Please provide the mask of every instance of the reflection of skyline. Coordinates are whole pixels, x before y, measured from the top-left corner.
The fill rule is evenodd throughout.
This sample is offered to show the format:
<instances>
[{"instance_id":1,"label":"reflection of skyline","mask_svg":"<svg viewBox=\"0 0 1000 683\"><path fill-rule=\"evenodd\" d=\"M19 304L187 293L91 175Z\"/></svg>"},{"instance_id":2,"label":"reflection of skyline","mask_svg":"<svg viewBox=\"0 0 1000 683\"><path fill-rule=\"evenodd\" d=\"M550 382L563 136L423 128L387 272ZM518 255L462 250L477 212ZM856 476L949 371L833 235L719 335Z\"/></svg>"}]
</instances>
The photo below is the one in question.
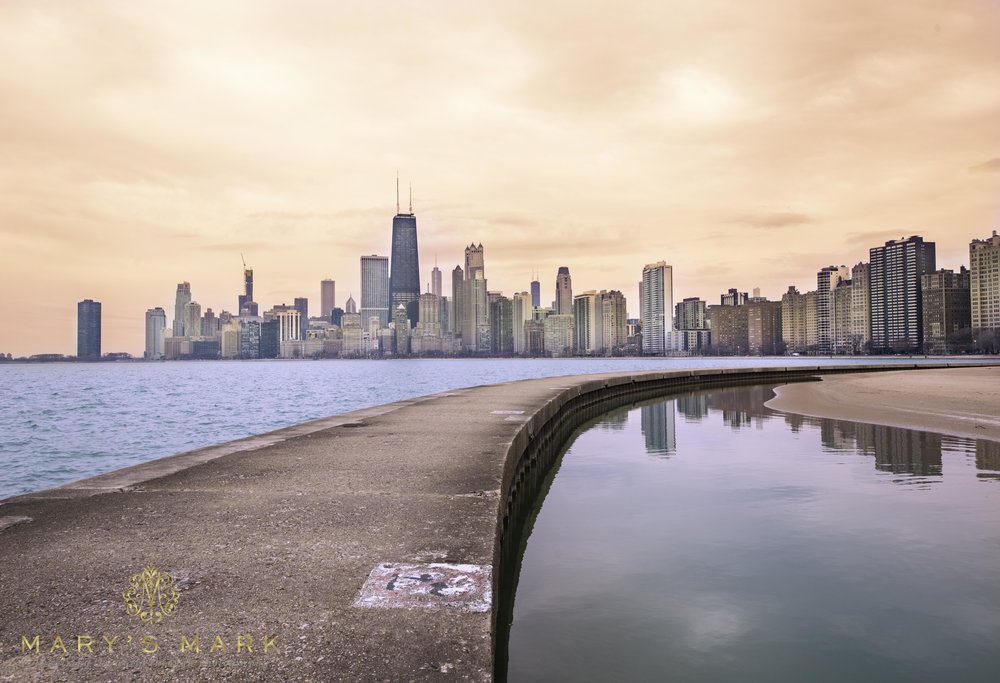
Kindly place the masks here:
<instances>
[{"instance_id":1,"label":"reflection of skyline","mask_svg":"<svg viewBox=\"0 0 1000 683\"><path fill-rule=\"evenodd\" d=\"M919 477L940 477L943 473L943 451L947 450L974 456L979 478L1000 480L1000 443L986 440L946 436L931 432L772 411L763 404L774 395L771 386L747 386L693 394L641 407L642 427L647 450L652 455L669 455L676 452L677 443L674 405L687 421L700 421L714 413L721 413L722 422L736 431L752 425L759 429L769 420L780 417L793 433L799 433L804 423L818 427L824 450L873 457L876 471Z\"/></svg>"},{"instance_id":2,"label":"reflection of skyline","mask_svg":"<svg viewBox=\"0 0 1000 683\"><path fill-rule=\"evenodd\" d=\"M975 453L976 465L977 469L985 471L978 474L978 477L985 478L1000 479L1000 443L991 441L977 440Z\"/></svg>"},{"instance_id":3,"label":"reflection of skyline","mask_svg":"<svg viewBox=\"0 0 1000 683\"><path fill-rule=\"evenodd\" d=\"M641 430L645 438L645 444L646 450L649 455L664 457L674 454L677 446L676 433L676 415L674 399L653 404L641 406Z\"/></svg>"}]
</instances>

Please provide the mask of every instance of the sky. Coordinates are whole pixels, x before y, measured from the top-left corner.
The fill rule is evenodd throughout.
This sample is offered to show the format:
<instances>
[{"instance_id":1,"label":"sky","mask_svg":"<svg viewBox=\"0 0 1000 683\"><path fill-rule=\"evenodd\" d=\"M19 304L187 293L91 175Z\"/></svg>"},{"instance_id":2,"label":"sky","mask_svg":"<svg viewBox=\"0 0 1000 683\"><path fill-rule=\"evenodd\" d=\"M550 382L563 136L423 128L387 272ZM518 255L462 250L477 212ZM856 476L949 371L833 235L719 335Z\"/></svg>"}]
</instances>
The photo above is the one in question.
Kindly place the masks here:
<instances>
[{"instance_id":1,"label":"sky","mask_svg":"<svg viewBox=\"0 0 1000 683\"><path fill-rule=\"evenodd\" d=\"M255 273L255 299L265 308L306 295L317 310L320 279L337 280L337 305L359 295L359 256L389 253L397 171L404 191L412 183L424 284L436 260L447 284L468 243L483 243L490 290L525 291L537 270L545 303L553 298L557 267L569 266L575 291L620 289L635 316L643 264L664 260L673 265L675 299L697 295L713 303L730 286L778 299L789 285L812 290L819 268L867 260L868 248L914 233L936 242L939 268L968 264L968 242L1000 229L1000 4L994 0L913 0L885 3L857 0L731 0L424 2L137 2L4 0L0 10L0 276L0 353L76 353L76 302L88 297L103 303L103 350L142 354L145 309L161 305L172 321L176 284L187 280L203 309L235 311L242 284L241 253Z\"/></svg>"}]
</instances>

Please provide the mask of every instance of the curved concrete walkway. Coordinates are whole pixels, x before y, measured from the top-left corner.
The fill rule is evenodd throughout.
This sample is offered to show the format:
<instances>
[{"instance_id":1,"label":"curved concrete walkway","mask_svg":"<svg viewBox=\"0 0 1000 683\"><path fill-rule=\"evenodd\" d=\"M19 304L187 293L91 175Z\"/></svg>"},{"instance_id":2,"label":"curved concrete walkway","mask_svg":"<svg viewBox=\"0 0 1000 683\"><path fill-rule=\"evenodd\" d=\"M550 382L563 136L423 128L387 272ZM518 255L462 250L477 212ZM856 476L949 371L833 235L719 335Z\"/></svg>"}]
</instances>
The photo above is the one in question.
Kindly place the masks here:
<instances>
[{"instance_id":1,"label":"curved concrete walkway","mask_svg":"<svg viewBox=\"0 0 1000 683\"><path fill-rule=\"evenodd\" d=\"M493 588L508 514L524 475L545 448L553 446L587 411L650 396L715 385L791 381L819 374L901 369L897 366L842 367L639 373L550 378L459 390L355 412L153 462L0 503L0 681L172 680L397 681L431 678L492 680L496 600ZM158 624L129 615L126 599L148 606L141 571L148 565L172 578L155 587L154 612L165 612Z\"/></svg>"}]
</instances>

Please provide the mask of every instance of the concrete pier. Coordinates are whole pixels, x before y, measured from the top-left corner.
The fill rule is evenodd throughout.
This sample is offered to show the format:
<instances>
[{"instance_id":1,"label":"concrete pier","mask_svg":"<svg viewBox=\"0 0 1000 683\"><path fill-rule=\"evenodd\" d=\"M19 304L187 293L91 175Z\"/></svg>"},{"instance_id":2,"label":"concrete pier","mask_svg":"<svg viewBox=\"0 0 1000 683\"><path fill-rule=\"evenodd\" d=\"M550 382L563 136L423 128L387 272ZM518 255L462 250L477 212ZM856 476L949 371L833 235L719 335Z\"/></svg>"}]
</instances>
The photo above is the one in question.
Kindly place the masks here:
<instances>
[{"instance_id":1,"label":"concrete pier","mask_svg":"<svg viewBox=\"0 0 1000 683\"><path fill-rule=\"evenodd\" d=\"M235 680L316 681L493 680L497 586L505 535L524 478L586 415L634 400L715 386L804 380L823 374L903 369L899 364L635 373L548 378L458 390L359 411L152 462L0 503L0 681L218 681ZM924 372L956 365L914 366Z\"/></svg>"}]
</instances>

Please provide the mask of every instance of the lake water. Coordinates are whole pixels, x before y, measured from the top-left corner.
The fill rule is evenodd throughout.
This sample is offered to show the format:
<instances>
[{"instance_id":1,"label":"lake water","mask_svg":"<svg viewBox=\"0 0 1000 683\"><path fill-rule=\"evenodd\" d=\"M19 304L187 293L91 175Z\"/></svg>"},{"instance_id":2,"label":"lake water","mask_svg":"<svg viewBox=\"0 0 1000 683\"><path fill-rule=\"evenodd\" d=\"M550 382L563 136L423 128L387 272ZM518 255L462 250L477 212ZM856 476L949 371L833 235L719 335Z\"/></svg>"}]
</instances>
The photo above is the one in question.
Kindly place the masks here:
<instances>
[{"instance_id":1,"label":"lake water","mask_svg":"<svg viewBox=\"0 0 1000 683\"><path fill-rule=\"evenodd\" d=\"M617 359L484 359L129 363L0 365L0 499L20 493L42 489L157 458L352 410L456 388L536 377L617 371L830 363L843 364L874 362L870 359L751 358L699 359L625 358ZM914 363L911 358L881 360L887 363Z\"/></svg>"},{"instance_id":2,"label":"lake water","mask_svg":"<svg viewBox=\"0 0 1000 683\"><path fill-rule=\"evenodd\" d=\"M745 387L662 400L614 411L586 425L571 441L535 514L522 560L510 627L508 681L964 681L997 681L1000 660L1000 444L902 429L773 413L762 404L772 395L769 387Z\"/></svg>"}]
</instances>

